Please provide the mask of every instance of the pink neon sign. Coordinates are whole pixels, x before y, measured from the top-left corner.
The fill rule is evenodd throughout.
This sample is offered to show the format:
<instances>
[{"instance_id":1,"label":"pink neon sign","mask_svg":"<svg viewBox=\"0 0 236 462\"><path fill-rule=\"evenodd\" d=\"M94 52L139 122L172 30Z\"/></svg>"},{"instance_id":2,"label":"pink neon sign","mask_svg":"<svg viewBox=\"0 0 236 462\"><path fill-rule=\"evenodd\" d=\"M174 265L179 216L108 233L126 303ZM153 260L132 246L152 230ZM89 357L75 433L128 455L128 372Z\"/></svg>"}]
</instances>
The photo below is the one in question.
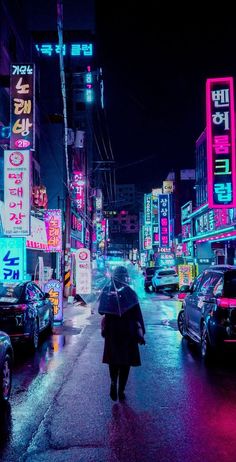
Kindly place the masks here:
<instances>
[{"instance_id":1,"label":"pink neon sign","mask_svg":"<svg viewBox=\"0 0 236 462\"><path fill-rule=\"evenodd\" d=\"M208 203L210 208L231 208L236 206L236 175L235 152L235 126L234 103L234 98L233 77L227 77L221 78L207 79L206 86L206 104L207 126L207 159L208 181Z\"/></svg>"},{"instance_id":2,"label":"pink neon sign","mask_svg":"<svg viewBox=\"0 0 236 462\"><path fill-rule=\"evenodd\" d=\"M47 238L48 250L50 252L58 252L62 251L62 214L60 209L48 209L44 214L44 218L46 229Z\"/></svg>"}]
</instances>

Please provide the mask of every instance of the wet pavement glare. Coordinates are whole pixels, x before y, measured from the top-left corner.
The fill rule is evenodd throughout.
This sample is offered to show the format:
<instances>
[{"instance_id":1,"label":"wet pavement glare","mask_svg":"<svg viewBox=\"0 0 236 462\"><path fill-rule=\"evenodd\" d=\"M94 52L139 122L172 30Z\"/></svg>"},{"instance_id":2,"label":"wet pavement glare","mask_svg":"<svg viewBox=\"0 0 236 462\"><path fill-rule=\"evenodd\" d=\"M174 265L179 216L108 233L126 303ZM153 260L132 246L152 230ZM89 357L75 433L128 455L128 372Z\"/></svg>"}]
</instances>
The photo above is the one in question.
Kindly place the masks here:
<instances>
[{"instance_id":1,"label":"wet pavement glare","mask_svg":"<svg viewBox=\"0 0 236 462\"><path fill-rule=\"evenodd\" d=\"M85 434L86 443L83 447L96 447L100 455L80 459L84 461L103 462L179 462L183 460L194 462L234 462L236 458L236 386L236 353L233 349L206 364L202 361L198 347L182 339L177 327L177 314L182 304L175 297L171 298L165 293L144 293L142 277L133 278L133 284L138 293L146 326L146 346L141 348L142 368L133 368L127 389L127 400L123 403L112 403L104 390L100 397L95 396L97 408L97 424L94 418L89 431L89 421L81 423L80 432ZM49 404L56 383L60 383L58 370L63 370L63 381L67 380L67 370L66 363L73 353L73 349L83 332L83 324L77 314L68 316L64 326L54 326L53 335L42 337L39 349L35 354L29 355L26 349L20 347L15 356L12 396L10 402L0 413L0 447L16 447L20 450L26 448L32 429L36 431ZM102 424L106 433L104 443L94 444L93 435ZM38 422L34 422L29 409L33 409L34 415L38 416ZM45 408L41 415L37 406L43 403ZM94 365L102 359L93 357ZM104 446L108 451L101 454ZM26 432L22 436L22 428ZM89 318L86 311L85 319Z\"/></svg>"}]
</instances>

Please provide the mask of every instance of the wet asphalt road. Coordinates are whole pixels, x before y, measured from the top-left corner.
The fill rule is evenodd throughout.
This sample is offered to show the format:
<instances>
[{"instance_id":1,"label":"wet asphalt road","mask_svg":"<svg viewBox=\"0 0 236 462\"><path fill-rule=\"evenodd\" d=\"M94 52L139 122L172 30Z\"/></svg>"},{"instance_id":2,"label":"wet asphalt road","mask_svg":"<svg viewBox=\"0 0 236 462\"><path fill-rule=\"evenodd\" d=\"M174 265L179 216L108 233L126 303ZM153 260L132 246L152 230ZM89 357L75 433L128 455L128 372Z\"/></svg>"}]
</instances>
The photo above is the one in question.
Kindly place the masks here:
<instances>
[{"instance_id":1,"label":"wet asphalt road","mask_svg":"<svg viewBox=\"0 0 236 462\"><path fill-rule=\"evenodd\" d=\"M168 462L172 461L211 462L234 462L236 458L236 364L234 352L207 365L201 360L198 349L181 338L176 325L179 302L162 294L145 294L142 288L142 276L132 280L138 292L147 330L145 347L140 347L142 362L142 367L132 369L127 387L127 399L125 403L112 402L109 397L109 380L107 366L101 364L103 341L100 335L100 319L96 312L90 316L90 307L67 307L67 320L62 327L55 327L53 336L43 339L38 352L31 356L23 350L16 354L12 394L10 405L0 412L0 461L15 461L40 462L44 461L115 462Z\"/></svg>"}]
</instances>

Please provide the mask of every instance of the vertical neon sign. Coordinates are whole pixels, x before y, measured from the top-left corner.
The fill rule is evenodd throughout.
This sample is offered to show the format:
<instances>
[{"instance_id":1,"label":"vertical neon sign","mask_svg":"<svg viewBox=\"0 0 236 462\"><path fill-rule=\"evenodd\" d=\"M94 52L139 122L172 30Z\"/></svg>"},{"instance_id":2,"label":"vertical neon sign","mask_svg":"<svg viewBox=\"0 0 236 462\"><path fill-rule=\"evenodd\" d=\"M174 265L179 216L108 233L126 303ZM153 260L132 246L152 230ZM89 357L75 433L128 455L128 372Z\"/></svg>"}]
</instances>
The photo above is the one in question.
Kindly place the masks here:
<instances>
[{"instance_id":1,"label":"vertical neon sign","mask_svg":"<svg viewBox=\"0 0 236 462\"><path fill-rule=\"evenodd\" d=\"M35 96L35 69L34 64L11 64L10 76L11 78L10 82L11 122L10 145L11 149L20 149L24 148L33 149L35 148L35 102L34 104Z\"/></svg>"},{"instance_id":2,"label":"vertical neon sign","mask_svg":"<svg viewBox=\"0 0 236 462\"><path fill-rule=\"evenodd\" d=\"M169 248L170 246L170 200L169 194L160 194L159 197L159 246L162 248Z\"/></svg>"},{"instance_id":3,"label":"vertical neon sign","mask_svg":"<svg viewBox=\"0 0 236 462\"><path fill-rule=\"evenodd\" d=\"M208 200L209 208L229 208L236 207L236 186L235 143L235 126L234 99L233 77L227 77L221 78L207 79L206 86L206 104L207 126L207 160L208 182Z\"/></svg>"},{"instance_id":4,"label":"vertical neon sign","mask_svg":"<svg viewBox=\"0 0 236 462\"><path fill-rule=\"evenodd\" d=\"M145 220L145 224L151 224L152 222L152 194L145 194L144 197L144 206Z\"/></svg>"},{"instance_id":5,"label":"vertical neon sign","mask_svg":"<svg viewBox=\"0 0 236 462\"><path fill-rule=\"evenodd\" d=\"M151 250L152 248L152 226L150 225L144 225L143 228L143 249L146 250Z\"/></svg>"}]
</instances>

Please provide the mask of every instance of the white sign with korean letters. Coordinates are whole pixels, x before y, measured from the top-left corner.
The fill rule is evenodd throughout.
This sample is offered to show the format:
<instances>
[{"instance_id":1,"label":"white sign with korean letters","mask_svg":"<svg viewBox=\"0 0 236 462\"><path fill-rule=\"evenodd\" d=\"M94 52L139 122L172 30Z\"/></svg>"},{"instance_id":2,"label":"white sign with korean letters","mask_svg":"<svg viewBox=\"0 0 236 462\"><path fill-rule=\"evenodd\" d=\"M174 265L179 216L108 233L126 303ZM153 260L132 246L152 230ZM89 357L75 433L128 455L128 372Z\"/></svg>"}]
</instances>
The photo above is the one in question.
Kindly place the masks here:
<instances>
[{"instance_id":1,"label":"white sign with korean letters","mask_svg":"<svg viewBox=\"0 0 236 462\"><path fill-rule=\"evenodd\" d=\"M79 294L91 294L91 270L90 251L86 248L82 248L77 250L75 254L76 266L76 293Z\"/></svg>"},{"instance_id":2,"label":"white sign with korean letters","mask_svg":"<svg viewBox=\"0 0 236 462\"><path fill-rule=\"evenodd\" d=\"M4 192L5 212L4 223L5 227L4 231L5 235L12 236L25 236L30 235L30 154L30 150L6 150L4 153Z\"/></svg>"}]
</instances>

